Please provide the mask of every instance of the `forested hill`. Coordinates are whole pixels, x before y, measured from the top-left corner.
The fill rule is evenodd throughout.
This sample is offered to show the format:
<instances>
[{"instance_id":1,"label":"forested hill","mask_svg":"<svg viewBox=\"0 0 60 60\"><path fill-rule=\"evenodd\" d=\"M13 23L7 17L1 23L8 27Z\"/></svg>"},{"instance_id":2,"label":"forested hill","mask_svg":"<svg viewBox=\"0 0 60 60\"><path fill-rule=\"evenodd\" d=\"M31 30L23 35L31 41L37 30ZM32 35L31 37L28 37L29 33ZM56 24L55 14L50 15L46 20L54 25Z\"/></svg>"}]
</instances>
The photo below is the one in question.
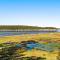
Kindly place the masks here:
<instances>
[{"instance_id":1,"label":"forested hill","mask_svg":"<svg viewBox=\"0 0 60 60\"><path fill-rule=\"evenodd\" d=\"M30 26L18 25L0 25L0 30L5 30L3 29L12 30L20 29L18 30L23 29L31 29L29 30L34 29L58 29L54 27L42 27L34 26Z\"/></svg>"}]
</instances>

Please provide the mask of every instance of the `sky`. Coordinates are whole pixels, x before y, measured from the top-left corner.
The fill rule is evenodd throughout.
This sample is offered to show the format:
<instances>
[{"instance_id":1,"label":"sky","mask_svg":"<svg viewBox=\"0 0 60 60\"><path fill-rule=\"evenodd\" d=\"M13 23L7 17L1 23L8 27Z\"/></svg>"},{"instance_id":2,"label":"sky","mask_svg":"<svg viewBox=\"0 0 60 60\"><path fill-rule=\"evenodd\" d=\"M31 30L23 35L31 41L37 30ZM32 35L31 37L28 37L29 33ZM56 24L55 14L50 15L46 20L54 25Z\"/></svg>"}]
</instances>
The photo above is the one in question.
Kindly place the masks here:
<instances>
[{"instance_id":1,"label":"sky","mask_svg":"<svg viewBox=\"0 0 60 60\"><path fill-rule=\"evenodd\" d=\"M29 25L33 26L48 27L60 27L60 0L0 0L0 25Z\"/></svg>"}]
</instances>

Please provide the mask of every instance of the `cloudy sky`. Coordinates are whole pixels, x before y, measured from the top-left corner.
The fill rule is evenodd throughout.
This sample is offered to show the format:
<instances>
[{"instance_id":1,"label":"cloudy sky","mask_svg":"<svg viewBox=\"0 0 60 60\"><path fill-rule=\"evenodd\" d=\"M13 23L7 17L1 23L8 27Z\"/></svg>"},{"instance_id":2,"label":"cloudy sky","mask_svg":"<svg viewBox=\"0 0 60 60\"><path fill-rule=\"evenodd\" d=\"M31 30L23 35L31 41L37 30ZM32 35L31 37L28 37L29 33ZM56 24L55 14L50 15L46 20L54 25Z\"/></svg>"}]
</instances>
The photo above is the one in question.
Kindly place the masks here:
<instances>
[{"instance_id":1,"label":"cloudy sky","mask_svg":"<svg viewBox=\"0 0 60 60\"><path fill-rule=\"evenodd\" d=\"M41 26L49 26L56 27L60 27L60 0L0 0L0 25L26 25Z\"/></svg>"}]
</instances>

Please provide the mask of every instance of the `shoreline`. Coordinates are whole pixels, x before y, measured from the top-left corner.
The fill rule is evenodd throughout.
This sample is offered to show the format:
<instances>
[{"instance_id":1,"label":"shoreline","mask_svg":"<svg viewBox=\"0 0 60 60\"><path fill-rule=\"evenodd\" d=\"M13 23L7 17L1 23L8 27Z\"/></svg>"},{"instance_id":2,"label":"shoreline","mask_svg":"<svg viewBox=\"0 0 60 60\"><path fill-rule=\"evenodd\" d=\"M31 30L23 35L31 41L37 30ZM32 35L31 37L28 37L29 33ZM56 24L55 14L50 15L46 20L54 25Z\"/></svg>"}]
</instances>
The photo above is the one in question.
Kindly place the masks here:
<instances>
[{"instance_id":1,"label":"shoreline","mask_svg":"<svg viewBox=\"0 0 60 60\"><path fill-rule=\"evenodd\" d=\"M60 41L59 38L60 40L60 33L47 33L45 34L27 34L17 35L5 36L0 36L0 43L9 42L18 42L30 40L36 40L34 41L45 40L49 40L56 41L54 40L58 41L56 40Z\"/></svg>"}]
</instances>

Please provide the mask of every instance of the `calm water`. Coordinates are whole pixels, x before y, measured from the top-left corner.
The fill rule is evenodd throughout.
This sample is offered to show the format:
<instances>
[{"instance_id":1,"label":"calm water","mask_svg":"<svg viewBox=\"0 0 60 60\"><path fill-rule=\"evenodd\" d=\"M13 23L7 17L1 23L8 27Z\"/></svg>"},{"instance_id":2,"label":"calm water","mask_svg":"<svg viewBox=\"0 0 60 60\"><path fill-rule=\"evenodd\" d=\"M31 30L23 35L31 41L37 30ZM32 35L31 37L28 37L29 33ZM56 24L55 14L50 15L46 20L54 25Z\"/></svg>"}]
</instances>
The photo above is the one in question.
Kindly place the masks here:
<instances>
[{"instance_id":1,"label":"calm water","mask_svg":"<svg viewBox=\"0 0 60 60\"><path fill-rule=\"evenodd\" d=\"M51 33L47 31L41 32L43 31L39 32L41 31L23 31L25 32L21 31L23 32L0 32L0 36L5 36L9 35L7 36L12 35L17 35L28 34L33 34L44 33ZM60 32L60 29L57 29L57 32Z\"/></svg>"},{"instance_id":2,"label":"calm water","mask_svg":"<svg viewBox=\"0 0 60 60\"><path fill-rule=\"evenodd\" d=\"M29 31L25 32L0 32L0 36L5 36L9 35L7 36L12 35L17 35L28 34L33 34L44 33L50 33L48 32L44 32L34 31L28 32Z\"/></svg>"}]
</instances>

